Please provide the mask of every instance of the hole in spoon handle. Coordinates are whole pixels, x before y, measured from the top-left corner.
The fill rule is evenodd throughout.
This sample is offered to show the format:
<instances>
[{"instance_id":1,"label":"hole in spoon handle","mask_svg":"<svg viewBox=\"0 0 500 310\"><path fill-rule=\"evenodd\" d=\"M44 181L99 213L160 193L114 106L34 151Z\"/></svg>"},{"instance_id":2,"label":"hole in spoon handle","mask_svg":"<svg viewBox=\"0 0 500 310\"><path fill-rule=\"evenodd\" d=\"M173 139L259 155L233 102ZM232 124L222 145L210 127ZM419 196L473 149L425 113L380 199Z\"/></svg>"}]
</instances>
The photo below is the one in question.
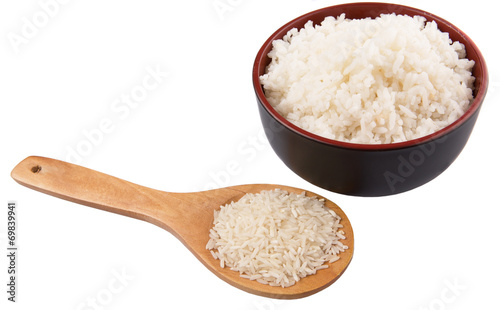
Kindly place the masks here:
<instances>
[{"instance_id":1,"label":"hole in spoon handle","mask_svg":"<svg viewBox=\"0 0 500 310\"><path fill-rule=\"evenodd\" d=\"M31 156L19 163L12 171L11 175L14 180L23 185L35 190L60 198L81 204L143 220L153 221L159 205L164 205L167 193L158 191L129 182L94 170L66 162L44 157Z\"/></svg>"},{"instance_id":2,"label":"hole in spoon handle","mask_svg":"<svg viewBox=\"0 0 500 310\"><path fill-rule=\"evenodd\" d=\"M31 170L33 173L37 173L41 171L42 168L40 167L42 166L36 165L32 167Z\"/></svg>"}]
</instances>

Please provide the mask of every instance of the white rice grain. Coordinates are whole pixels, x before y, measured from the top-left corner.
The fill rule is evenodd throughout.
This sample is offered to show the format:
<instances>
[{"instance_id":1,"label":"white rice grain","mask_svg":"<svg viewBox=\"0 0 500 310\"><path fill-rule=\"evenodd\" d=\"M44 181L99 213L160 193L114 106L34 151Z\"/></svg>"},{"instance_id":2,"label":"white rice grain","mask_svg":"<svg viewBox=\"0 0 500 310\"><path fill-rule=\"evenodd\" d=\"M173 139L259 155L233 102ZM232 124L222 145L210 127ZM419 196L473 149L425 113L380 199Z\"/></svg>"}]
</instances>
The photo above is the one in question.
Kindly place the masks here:
<instances>
[{"instance_id":1,"label":"white rice grain","mask_svg":"<svg viewBox=\"0 0 500 310\"><path fill-rule=\"evenodd\" d=\"M205 247L211 251L213 257L220 260L221 267L227 266L232 270L238 271L242 277L273 286L287 287L293 285L303 277L314 274L319 270L329 267L326 263L338 260L340 252L344 252L347 248L340 240L345 238L339 216L324 206L324 200L308 197L303 193L299 195L278 189L271 191L263 191L257 194L247 194L238 201L222 206L220 210L214 213L214 225L209 234L210 239ZM256 232L251 234L246 233L249 231Z\"/></svg>"},{"instance_id":2,"label":"white rice grain","mask_svg":"<svg viewBox=\"0 0 500 310\"><path fill-rule=\"evenodd\" d=\"M471 72L475 62L467 59L464 44L450 40L448 33L441 32L434 21L428 23L424 17L389 14L383 14L374 19L346 19L343 13L336 18L328 16L319 26L308 21L301 30L293 28L282 39L273 41L273 47L268 56L272 59L265 72L260 78L267 100L286 119L305 130L330 139L355 143L376 144L401 142L425 136L447 126L464 114L473 98L473 88L474 78Z\"/></svg>"}]
</instances>

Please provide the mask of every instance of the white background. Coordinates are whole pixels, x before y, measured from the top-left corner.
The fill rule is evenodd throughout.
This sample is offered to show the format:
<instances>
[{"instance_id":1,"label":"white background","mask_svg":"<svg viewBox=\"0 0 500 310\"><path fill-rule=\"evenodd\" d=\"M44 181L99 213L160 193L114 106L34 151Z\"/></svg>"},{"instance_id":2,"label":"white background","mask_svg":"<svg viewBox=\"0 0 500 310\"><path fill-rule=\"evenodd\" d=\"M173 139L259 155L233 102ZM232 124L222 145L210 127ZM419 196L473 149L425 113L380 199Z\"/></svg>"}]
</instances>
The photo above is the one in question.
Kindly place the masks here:
<instances>
[{"instance_id":1,"label":"white background","mask_svg":"<svg viewBox=\"0 0 500 310\"><path fill-rule=\"evenodd\" d=\"M500 282L498 175L498 126L500 82L498 54L499 44L494 31L500 28L499 19L491 1L399 1L439 15L457 25L475 41L487 59L490 75L490 87L476 126L465 149L451 167L435 180L410 192L383 198L359 198L328 192L304 181L283 165L263 137L251 80L252 63L260 46L274 30L289 20L314 9L341 3L327 0L305 1L222 0L194 1L86 1L70 0L51 8L51 17L44 13L41 4L51 1L2 1L0 5L0 70L1 133L0 200L0 250L1 309L16 309L210 309L300 309L317 306L341 309L498 309ZM202 190L211 183L222 185L253 183L273 183L300 187L325 196L339 205L349 217L355 232L354 258L344 275L329 288L305 299L282 301L258 297L233 288L210 273L169 233L151 224L60 200L20 186L10 178L10 171L18 162L32 154L67 160L71 150L78 152L81 165L156 189L185 192ZM18 202L18 303L7 302L6 207L10 199ZM149 69L169 74L143 95L135 108L129 108L119 99L140 89ZM23 27L37 17L38 24L29 37L19 42ZM95 132L103 120L110 122L110 128L100 136ZM94 133L92 142L85 134Z\"/></svg>"}]
</instances>

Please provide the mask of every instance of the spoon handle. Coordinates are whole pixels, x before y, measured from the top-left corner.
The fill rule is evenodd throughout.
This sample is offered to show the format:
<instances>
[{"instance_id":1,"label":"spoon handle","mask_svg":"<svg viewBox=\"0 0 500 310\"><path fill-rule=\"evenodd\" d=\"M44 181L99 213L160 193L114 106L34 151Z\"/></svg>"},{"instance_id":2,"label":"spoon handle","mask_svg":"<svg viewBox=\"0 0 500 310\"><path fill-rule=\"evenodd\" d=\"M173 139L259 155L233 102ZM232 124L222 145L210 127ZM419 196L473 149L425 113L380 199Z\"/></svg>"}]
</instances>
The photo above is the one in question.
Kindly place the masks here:
<instances>
[{"instance_id":1,"label":"spoon handle","mask_svg":"<svg viewBox=\"0 0 500 310\"><path fill-rule=\"evenodd\" d=\"M14 168L11 173L12 178L20 184L40 192L77 203L158 224L158 220L160 215L174 219L182 214L176 207L180 200L170 195L176 195L145 187L87 168L66 162L44 157L30 156L25 159Z\"/></svg>"}]
</instances>

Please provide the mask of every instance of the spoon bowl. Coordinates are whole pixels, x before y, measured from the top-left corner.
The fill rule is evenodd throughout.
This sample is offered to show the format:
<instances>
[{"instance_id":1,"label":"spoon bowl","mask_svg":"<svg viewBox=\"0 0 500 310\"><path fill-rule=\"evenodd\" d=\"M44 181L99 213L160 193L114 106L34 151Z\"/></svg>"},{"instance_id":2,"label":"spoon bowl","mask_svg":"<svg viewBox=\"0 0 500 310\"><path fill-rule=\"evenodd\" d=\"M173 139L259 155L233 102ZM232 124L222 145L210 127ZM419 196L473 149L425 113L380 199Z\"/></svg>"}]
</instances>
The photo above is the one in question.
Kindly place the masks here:
<instances>
[{"instance_id":1,"label":"spoon bowl","mask_svg":"<svg viewBox=\"0 0 500 310\"><path fill-rule=\"evenodd\" d=\"M340 259L314 274L303 278L294 285L286 288L269 286L241 277L238 272L225 268L221 268L219 260L214 259L210 252L205 247L209 239L209 231L213 224L214 211L226 204L238 200L247 193L258 193L263 190L273 190L278 188L299 194L305 190L287 186L268 184L241 185L199 192L185 193L177 193L161 191L138 185L103 173L70 163L44 157L30 156L18 164L12 171L11 177L20 184L43 193L80 204L150 222L172 233L210 270L221 279L233 286L250 293L271 298L292 299L305 297L320 291L335 282L342 274L352 259L354 243L352 227L345 213L334 203L325 199L325 206L333 210L340 216L346 238L343 242L349 248L340 254ZM324 198L311 192L306 192L306 196Z\"/></svg>"}]
</instances>

